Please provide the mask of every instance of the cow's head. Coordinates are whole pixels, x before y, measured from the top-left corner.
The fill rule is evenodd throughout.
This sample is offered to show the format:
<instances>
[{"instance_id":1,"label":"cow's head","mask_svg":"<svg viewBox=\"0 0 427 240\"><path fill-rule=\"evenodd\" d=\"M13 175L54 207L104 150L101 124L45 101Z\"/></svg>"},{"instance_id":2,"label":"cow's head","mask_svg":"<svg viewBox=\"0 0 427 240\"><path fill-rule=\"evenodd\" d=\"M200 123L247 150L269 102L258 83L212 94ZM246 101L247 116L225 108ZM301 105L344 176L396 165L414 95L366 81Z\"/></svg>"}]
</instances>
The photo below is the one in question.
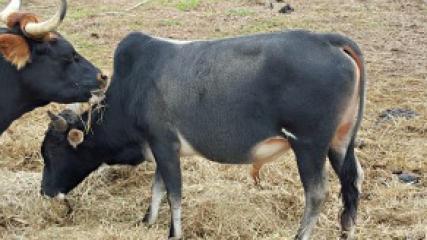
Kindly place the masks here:
<instances>
[{"instance_id":1,"label":"cow's head","mask_svg":"<svg viewBox=\"0 0 427 240\"><path fill-rule=\"evenodd\" d=\"M12 0L9 4L0 14L0 21L6 23L7 28L0 29L0 54L5 62L9 63L11 71L15 72L14 77L19 83L21 87L40 101L47 102L53 101L62 103L81 102L89 100L93 93L100 94L102 89L107 86L107 80L105 76L101 74L100 70L83 57L79 55L70 43L55 31L65 17L67 6L66 0L61 0L59 9L55 15L49 20L41 22L37 16L31 13L19 11L21 0Z\"/></svg>"},{"instance_id":2,"label":"cow's head","mask_svg":"<svg viewBox=\"0 0 427 240\"><path fill-rule=\"evenodd\" d=\"M73 111L66 110L58 115L49 113L51 120L48 131L46 133L42 146L42 155L44 160L44 164L41 193L50 197L63 196L73 189L91 173L104 163L109 164L117 164L136 165L140 163L144 160L140 144L130 143L126 143L119 146L108 146L104 142L100 143L99 139L103 139L105 135L97 136L96 128L89 134L85 135L85 124L82 118ZM83 119L88 119L86 113ZM101 130L105 133L105 129ZM94 116L93 123L96 117Z\"/></svg>"}]
</instances>

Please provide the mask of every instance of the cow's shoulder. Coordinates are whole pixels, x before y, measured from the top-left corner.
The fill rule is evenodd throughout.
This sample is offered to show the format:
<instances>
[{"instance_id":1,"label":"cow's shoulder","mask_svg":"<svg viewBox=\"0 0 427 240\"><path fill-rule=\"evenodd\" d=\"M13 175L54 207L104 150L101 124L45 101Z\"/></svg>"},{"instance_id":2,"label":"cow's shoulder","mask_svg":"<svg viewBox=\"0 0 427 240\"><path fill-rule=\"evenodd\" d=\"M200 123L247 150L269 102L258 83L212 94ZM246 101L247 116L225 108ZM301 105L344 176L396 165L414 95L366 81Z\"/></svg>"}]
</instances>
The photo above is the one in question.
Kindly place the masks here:
<instances>
[{"instance_id":1,"label":"cow's shoulder","mask_svg":"<svg viewBox=\"0 0 427 240\"><path fill-rule=\"evenodd\" d=\"M151 36L142 32L132 32L127 35L124 39L120 41L116 50L116 56L121 54L134 52L153 40Z\"/></svg>"}]
</instances>

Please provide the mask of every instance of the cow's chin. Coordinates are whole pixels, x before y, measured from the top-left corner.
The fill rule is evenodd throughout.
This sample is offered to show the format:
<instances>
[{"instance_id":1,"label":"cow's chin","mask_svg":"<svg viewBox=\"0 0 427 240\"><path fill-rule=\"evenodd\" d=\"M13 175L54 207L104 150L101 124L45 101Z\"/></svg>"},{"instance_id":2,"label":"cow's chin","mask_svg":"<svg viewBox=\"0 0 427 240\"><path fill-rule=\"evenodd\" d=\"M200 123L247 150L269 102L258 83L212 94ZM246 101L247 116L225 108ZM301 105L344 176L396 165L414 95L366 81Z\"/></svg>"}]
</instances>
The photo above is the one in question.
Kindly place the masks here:
<instances>
[{"instance_id":1,"label":"cow's chin","mask_svg":"<svg viewBox=\"0 0 427 240\"><path fill-rule=\"evenodd\" d=\"M91 93L92 95L88 102L92 105L96 105L100 103L104 100L105 96L105 92L102 90L95 90L97 91L92 91Z\"/></svg>"},{"instance_id":2,"label":"cow's chin","mask_svg":"<svg viewBox=\"0 0 427 240\"><path fill-rule=\"evenodd\" d=\"M70 110L78 115L81 115L87 111L91 110L90 109L90 106L95 106L101 103L105 98L105 93L99 90L95 91L93 91L90 99L85 103L72 103L67 105L65 109Z\"/></svg>"}]
</instances>

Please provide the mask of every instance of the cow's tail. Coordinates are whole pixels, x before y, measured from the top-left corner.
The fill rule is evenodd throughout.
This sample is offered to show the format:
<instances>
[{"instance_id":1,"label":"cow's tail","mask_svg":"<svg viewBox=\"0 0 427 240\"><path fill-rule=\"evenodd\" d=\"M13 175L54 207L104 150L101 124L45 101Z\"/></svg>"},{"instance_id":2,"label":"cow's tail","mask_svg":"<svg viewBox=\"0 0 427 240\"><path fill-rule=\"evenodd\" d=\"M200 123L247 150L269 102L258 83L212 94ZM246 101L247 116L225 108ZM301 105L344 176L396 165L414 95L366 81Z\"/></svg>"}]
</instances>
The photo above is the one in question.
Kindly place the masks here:
<instances>
[{"instance_id":1,"label":"cow's tail","mask_svg":"<svg viewBox=\"0 0 427 240\"><path fill-rule=\"evenodd\" d=\"M366 72L362 53L357 44L348 38L337 34L327 34L328 40L334 45L340 48L354 60L360 72L359 87L359 103L356 122L353 129L350 142L345 153L345 156L340 170L339 171L339 176L342 187L341 191L343 200L344 208L341 218L341 223L343 230L353 232L357 214L358 203L361 190L361 185L363 178L363 171L354 153L355 142L356 136L361 124L363 117L365 103L366 81Z\"/></svg>"}]
</instances>

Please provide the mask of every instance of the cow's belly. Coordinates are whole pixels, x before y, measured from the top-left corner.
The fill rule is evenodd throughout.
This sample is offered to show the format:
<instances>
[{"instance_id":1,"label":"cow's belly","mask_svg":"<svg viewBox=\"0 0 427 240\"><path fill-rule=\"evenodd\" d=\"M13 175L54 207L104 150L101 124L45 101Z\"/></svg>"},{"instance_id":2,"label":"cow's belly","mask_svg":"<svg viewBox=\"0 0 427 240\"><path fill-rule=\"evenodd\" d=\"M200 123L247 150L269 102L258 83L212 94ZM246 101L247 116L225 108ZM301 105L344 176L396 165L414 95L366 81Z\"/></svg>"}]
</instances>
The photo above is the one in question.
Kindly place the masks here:
<instances>
[{"instance_id":1,"label":"cow's belly","mask_svg":"<svg viewBox=\"0 0 427 240\"><path fill-rule=\"evenodd\" d=\"M210 160L223 163L248 164L252 163L256 167L262 168L261 166L276 159L282 155L290 149L290 145L289 141L285 138L278 136L270 137L261 141L246 149L236 149L236 152L240 153L236 158L236 155L232 154L229 157L225 155L225 156L219 159L214 157L210 158L209 153L200 152L191 144L187 140L181 133L178 133L180 144L180 157L196 156L200 156L208 158ZM221 153L214 153L211 155L217 156L221 156ZM230 150L238 146L229 145Z\"/></svg>"}]
</instances>

